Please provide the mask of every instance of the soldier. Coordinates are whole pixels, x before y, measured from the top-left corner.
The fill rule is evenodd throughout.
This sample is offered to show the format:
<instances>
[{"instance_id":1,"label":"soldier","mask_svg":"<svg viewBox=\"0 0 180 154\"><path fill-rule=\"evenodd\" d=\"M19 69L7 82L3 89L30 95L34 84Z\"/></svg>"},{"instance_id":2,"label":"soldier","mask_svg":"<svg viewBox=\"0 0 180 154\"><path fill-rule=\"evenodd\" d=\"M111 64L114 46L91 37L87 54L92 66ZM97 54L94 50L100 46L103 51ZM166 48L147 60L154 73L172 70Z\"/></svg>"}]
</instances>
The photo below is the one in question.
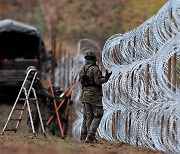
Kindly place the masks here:
<instances>
[{"instance_id":1,"label":"soldier","mask_svg":"<svg viewBox=\"0 0 180 154\"><path fill-rule=\"evenodd\" d=\"M108 81L112 72L110 73L106 72L105 76L102 76L102 73L96 63L97 59L95 54L93 50L87 50L85 53L85 64L81 70L79 74L79 80L82 86L82 93L83 113L83 124L82 124L80 140L85 140L86 143L91 143L96 141L95 135L100 122L103 115L102 95L102 84Z\"/></svg>"},{"instance_id":2,"label":"soldier","mask_svg":"<svg viewBox=\"0 0 180 154\"><path fill-rule=\"evenodd\" d=\"M40 108L42 118L44 125L47 120L48 120L49 116L48 114L47 116L47 105L46 98L53 99L52 95L44 88L39 78L37 77L36 77L33 84L33 88L35 89L37 96ZM37 108L35 102L30 102L32 116L34 127L36 132L38 132L40 127L40 120L39 120ZM32 81L33 77L35 72L33 70L29 75L26 82L24 87L28 90ZM27 123L31 131L31 128L30 117L28 117ZM30 69L36 70L37 69L33 66L29 66L27 69L27 73Z\"/></svg>"},{"instance_id":3,"label":"soldier","mask_svg":"<svg viewBox=\"0 0 180 154\"><path fill-rule=\"evenodd\" d=\"M53 89L57 105L58 107L63 99L64 99L64 103L63 104L58 111L60 118L63 129L64 136L68 135L67 134L68 128L68 121L69 111L68 106L72 104L72 101L71 103L70 98L65 96L61 97L59 96L64 92L60 90L60 87L53 87ZM58 123L57 118L55 117L50 124L49 128L51 133L56 136L61 137L61 135ZM48 104L51 104L50 111L51 109L51 114L56 114L55 111L54 104L52 101Z\"/></svg>"}]
</instances>

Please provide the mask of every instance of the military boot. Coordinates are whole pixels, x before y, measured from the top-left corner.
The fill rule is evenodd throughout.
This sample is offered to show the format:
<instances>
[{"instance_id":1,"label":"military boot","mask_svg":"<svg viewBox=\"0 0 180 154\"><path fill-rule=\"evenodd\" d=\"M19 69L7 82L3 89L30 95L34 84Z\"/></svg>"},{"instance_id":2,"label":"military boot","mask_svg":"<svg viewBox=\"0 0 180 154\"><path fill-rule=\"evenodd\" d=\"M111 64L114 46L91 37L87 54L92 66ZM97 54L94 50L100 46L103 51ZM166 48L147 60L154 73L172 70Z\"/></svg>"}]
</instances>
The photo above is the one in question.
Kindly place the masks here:
<instances>
[{"instance_id":1,"label":"military boot","mask_svg":"<svg viewBox=\"0 0 180 154\"><path fill-rule=\"evenodd\" d=\"M82 135L81 133L80 139L81 141L85 141L87 135L85 134Z\"/></svg>"},{"instance_id":2,"label":"military boot","mask_svg":"<svg viewBox=\"0 0 180 154\"><path fill-rule=\"evenodd\" d=\"M94 138L94 142L97 143L100 141L95 137Z\"/></svg>"},{"instance_id":3,"label":"military boot","mask_svg":"<svg viewBox=\"0 0 180 154\"><path fill-rule=\"evenodd\" d=\"M86 127L82 127L81 134L80 135L80 139L81 141L85 141L85 140L87 136L87 128Z\"/></svg>"},{"instance_id":4,"label":"military boot","mask_svg":"<svg viewBox=\"0 0 180 154\"><path fill-rule=\"evenodd\" d=\"M85 143L95 143L96 142L95 139L95 135L91 135L93 134L89 135L88 135L85 140Z\"/></svg>"},{"instance_id":5,"label":"military boot","mask_svg":"<svg viewBox=\"0 0 180 154\"><path fill-rule=\"evenodd\" d=\"M85 143L94 143L94 138L89 137L85 139Z\"/></svg>"}]
</instances>

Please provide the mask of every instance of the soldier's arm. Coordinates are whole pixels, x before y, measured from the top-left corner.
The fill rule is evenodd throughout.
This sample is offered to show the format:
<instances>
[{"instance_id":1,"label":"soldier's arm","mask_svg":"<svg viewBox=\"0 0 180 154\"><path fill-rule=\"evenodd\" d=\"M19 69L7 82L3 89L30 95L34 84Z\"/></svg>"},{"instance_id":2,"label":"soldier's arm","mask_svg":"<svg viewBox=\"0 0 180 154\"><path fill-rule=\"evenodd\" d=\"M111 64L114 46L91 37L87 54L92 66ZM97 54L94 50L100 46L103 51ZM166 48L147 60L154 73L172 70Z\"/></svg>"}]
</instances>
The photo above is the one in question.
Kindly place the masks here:
<instances>
[{"instance_id":1,"label":"soldier's arm","mask_svg":"<svg viewBox=\"0 0 180 154\"><path fill-rule=\"evenodd\" d=\"M81 79L82 74L82 70L80 70L79 75L79 80L81 83L82 77Z\"/></svg>"},{"instance_id":2,"label":"soldier's arm","mask_svg":"<svg viewBox=\"0 0 180 154\"><path fill-rule=\"evenodd\" d=\"M38 94L43 94L43 87L41 82L39 78L36 78L34 82L33 86L37 93Z\"/></svg>"},{"instance_id":3,"label":"soldier's arm","mask_svg":"<svg viewBox=\"0 0 180 154\"><path fill-rule=\"evenodd\" d=\"M84 67L80 70L79 75L79 80L80 84L82 81L82 77L84 73L83 68L84 70Z\"/></svg>"},{"instance_id":4,"label":"soldier's arm","mask_svg":"<svg viewBox=\"0 0 180 154\"><path fill-rule=\"evenodd\" d=\"M45 97L51 98L52 99L53 98L50 92L49 92L45 89L44 88L44 93Z\"/></svg>"},{"instance_id":5,"label":"soldier's arm","mask_svg":"<svg viewBox=\"0 0 180 154\"><path fill-rule=\"evenodd\" d=\"M94 80L97 85L100 85L106 82L107 82L107 80L103 75L102 77L102 73L98 67L93 67L93 74Z\"/></svg>"}]
</instances>

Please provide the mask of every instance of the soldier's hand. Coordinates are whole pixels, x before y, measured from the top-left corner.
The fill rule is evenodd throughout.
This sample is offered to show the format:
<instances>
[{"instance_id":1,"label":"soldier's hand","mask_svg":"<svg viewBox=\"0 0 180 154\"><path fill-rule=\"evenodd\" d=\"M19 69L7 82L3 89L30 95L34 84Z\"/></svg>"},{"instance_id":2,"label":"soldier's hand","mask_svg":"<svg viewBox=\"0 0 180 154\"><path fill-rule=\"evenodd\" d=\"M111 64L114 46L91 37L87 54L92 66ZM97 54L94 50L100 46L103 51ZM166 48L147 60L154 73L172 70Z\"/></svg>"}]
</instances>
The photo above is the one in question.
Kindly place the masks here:
<instances>
[{"instance_id":1,"label":"soldier's hand","mask_svg":"<svg viewBox=\"0 0 180 154\"><path fill-rule=\"evenodd\" d=\"M106 72L105 77L107 81L110 77L112 73L112 70L109 74L108 71L106 69Z\"/></svg>"}]
</instances>

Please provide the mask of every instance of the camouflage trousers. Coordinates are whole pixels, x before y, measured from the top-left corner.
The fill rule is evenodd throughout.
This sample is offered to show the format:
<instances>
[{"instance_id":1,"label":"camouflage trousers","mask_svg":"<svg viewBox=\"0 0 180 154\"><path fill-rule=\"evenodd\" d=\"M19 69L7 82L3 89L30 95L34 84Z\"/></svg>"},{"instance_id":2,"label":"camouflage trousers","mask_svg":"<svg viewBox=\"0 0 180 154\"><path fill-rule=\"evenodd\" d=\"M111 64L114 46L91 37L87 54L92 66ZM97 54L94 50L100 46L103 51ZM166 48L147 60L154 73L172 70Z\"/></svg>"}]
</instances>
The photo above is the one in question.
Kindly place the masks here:
<instances>
[{"instance_id":1,"label":"camouflage trousers","mask_svg":"<svg viewBox=\"0 0 180 154\"><path fill-rule=\"evenodd\" d=\"M86 103L84 103L83 106L83 121L81 130L81 134L80 138L81 140L85 140L87 137L87 139L91 138L89 139L94 139L97 131L97 127L98 128L103 115L103 106L98 106L94 104Z\"/></svg>"},{"instance_id":2,"label":"camouflage trousers","mask_svg":"<svg viewBox=\"0 0 180 154\"><path fill-rule=\"evenodd\" d=\"M39 132L40 125L39 121L38 112L36 108L35 107L37 106L33 105L31 107L31 114L33 122L34 128L35 131L38 132ZM27 124L29 128L29 132L33 131L32 130L32 128L30 120L30 116L28 116L27 123Z\"/></svg>"},{"instance_id":3,"label":"camouflage trousers","mask_svg":"<svg viewBox=\"0 0 180 154\"><path fill-rule=\"evenodd\" d=\"M62 136L59 126L58 122L56 118L54 118L52 122L50 124L49 129L52 135L55 136L61 137ZM63 130L64 136L66 137L67 136L68 128L68 119L63 119L61 118L61 122ZM61 115L59 116L61 117Z\"/></svg>"},{"instance_id":4,"label":"camouflage trousers","mask_svg":"<svg viewBox=\"0 0 180 154\"><path fill-rule=\"evenodd\" d=\"M32 101L28 103L30 103L30 106L31 112L34 128L36 133L37 132L41 132L42 130L40 121L38 112L36 104L34 101ZM44 125L44 128L47 121L50 116L50 114L48 112L47 107L46 107L44 102L42 101L45 101L41 98L38 98L38 102L41 114L42 121ZM29 128L30 133L32 130L32 128L29 115L28 114L27 124Z\"/></svg>"}]
</instances>

